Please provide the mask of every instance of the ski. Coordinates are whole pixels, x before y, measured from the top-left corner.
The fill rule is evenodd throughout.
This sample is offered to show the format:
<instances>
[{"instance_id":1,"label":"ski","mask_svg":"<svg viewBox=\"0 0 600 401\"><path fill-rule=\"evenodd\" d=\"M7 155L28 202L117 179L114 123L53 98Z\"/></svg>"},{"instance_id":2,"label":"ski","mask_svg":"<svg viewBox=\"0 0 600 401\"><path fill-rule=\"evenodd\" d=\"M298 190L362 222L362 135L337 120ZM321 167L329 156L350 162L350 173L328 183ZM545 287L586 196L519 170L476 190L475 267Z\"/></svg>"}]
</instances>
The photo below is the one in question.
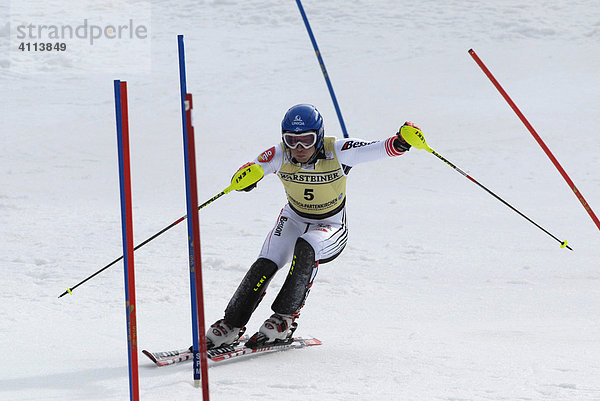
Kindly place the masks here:
<instances>
[{"instance_id":1,"label":"ski","mask_svg":"<svg viewBox=\"0 0 600 401\"><path fill-rule=\"evenodd\" d=\"M242 344L220 347L214 349L208 350L207 355L211 364L248 356L277 352L292 349L299 349L323 344L320 340L313 338L294 337L291 341L287 341L273 344L269 344L255 349L247 347ZM159 367L176 364L193 358L193 352L188 348L184 349L159 352L151 352L147 350L141 351Z\"/></svg>"}]
</instances>

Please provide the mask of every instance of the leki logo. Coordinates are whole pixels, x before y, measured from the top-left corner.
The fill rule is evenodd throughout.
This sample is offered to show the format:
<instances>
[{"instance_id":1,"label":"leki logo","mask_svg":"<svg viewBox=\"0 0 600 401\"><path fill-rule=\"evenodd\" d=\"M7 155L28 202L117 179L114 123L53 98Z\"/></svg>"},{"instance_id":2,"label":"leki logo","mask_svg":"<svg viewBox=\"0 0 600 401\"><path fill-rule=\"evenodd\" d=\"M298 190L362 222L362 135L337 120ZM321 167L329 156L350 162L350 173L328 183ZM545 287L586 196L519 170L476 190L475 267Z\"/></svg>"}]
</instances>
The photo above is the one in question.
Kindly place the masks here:
<instances>
[{"instance_id":1,"label":"leki logo","mask_svg":"<svg viewBox=\"0 0 600 401\"><path fill-rule=\"evenodd\" d=\"M294 122L293 120L292 125L305 125L304 121L302 119L299 115L296 115L294 118Z\"/></svg>"}]
</instances>

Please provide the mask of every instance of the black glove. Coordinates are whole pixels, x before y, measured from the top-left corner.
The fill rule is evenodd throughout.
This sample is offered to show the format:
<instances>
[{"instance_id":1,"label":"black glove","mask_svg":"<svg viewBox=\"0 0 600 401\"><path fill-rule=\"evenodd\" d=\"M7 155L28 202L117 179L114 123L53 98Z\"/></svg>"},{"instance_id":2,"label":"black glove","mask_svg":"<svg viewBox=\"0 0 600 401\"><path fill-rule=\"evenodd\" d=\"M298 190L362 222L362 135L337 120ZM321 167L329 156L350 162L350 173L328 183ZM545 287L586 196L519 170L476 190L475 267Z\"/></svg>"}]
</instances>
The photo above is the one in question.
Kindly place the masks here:
<instances>
[{"instance_id":1,"label":"black glove","mask_svg":"<svg viewBox=\"0 0 600 401\"><path fill-rule=\"evenodd\" d=\"M257 187L257 183L255 183L247 187L242 189L243 190L237 190L240 191L249 192Z\"/></svg>"}]
</instances>

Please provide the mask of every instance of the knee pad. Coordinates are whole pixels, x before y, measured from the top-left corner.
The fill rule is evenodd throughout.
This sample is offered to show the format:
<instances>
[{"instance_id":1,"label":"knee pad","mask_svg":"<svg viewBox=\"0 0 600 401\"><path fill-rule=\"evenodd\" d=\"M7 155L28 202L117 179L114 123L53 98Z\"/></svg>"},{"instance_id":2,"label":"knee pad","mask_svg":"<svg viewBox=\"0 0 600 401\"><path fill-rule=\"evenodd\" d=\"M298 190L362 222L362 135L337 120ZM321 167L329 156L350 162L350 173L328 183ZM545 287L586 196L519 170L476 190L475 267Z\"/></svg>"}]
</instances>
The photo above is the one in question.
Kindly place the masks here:
<instances>
[{"instance_id":1,"label":"knee pad","mask_svg":"<svg viewBox=\"0 0 600 401\"><path fill-rule=\"evenodd\" d=\"M315 252L312 246L306 240L299 238L296 243L292 263L286 279L272 306L273 311L280 314L293 315L297 314L304 304L311 287L319 265L315 259Z\"/></svg>"},{"instance_id":2,"label":"knee pad","mask_svg":"<svg viewBox=\"0 0 600 401\"><path fill-rule=\"evenodd\" d=\"M267 287L271 279L278 270L277 265L271 260L264 258L259 258L252 265L241 282L231 299L225 311L225 320L234 327L244 327L250 318L252 314L264 296Z\"/></svg>"}]
</instances>

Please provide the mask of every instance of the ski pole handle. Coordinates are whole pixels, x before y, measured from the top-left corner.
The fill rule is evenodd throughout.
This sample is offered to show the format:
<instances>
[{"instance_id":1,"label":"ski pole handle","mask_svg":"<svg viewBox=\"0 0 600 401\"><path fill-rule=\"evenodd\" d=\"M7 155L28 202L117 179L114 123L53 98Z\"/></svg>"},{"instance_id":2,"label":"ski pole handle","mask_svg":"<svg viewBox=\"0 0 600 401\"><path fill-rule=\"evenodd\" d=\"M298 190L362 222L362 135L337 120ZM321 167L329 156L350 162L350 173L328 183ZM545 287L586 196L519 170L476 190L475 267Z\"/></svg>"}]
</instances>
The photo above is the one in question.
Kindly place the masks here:
<instances>
[{"instance_id":1,"label":"ski pole handle","mask_svg":"<svg viewBox=\"0 0 600 401\"><path fill-rule=\"evenodd\" d=\"M408 144L417 149L425 150L430 153L434 152L427 144L424 136L421 130L412 124L406 123L400 128L399 132L402 137Z\"/></svg>"}]
</instances>

